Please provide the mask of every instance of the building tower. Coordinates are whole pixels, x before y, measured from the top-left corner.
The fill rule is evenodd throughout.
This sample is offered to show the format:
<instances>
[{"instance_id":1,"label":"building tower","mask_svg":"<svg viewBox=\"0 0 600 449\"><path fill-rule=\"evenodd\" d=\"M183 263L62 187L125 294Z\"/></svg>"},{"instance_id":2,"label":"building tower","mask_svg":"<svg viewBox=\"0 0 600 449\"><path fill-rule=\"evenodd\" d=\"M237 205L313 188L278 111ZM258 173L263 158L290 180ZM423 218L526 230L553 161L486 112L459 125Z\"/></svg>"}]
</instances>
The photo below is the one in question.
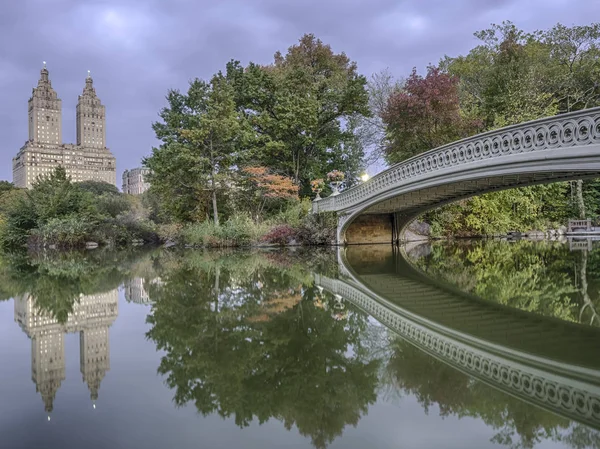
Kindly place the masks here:
<instances>
[{"instance_id":1,"label":"building tower","mask_svg":"<svg viewBox=\"0 0 600 449\"><path fill-rule=\"evenodd\" d=\"M44 62L39 81L37 87L32 89L32 95L28 102L29 128L29 141L36 143L43 144L60 145L62 142L62 134L61 101L58 97L56 92L52 87L49 78L49 73Z\"/></svg>"},{"instance_id":2,"label":"building tower","mask_svg":"<svg viewBox=\"0 0 600 449\"><path fill-rule=\"evenodd\" d=\"M106 144L105 115L105 108L96 94L89 70L88 75L86 79L83 94L78 97L78 103L76 107L76 144L88 148L105 148Z\"/></svg>"}]
</instances>

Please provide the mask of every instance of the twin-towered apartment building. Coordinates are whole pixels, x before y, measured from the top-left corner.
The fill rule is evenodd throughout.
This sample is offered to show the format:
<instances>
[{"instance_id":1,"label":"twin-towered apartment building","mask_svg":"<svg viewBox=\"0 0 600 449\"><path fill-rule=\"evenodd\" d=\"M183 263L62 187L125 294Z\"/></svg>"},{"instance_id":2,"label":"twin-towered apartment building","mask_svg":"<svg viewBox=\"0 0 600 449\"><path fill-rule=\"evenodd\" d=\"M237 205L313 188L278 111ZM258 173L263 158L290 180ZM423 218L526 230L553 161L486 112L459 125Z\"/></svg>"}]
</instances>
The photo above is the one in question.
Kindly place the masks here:
<instances>
[{"instance_id":1,"label":"twin-towered apartment building","mask_svg":"<svg viewBox=\"0 0 600 449\"><path fill-rule=\"evenodd\" d=\"M116 186L116 159L106 146L106 119L105 108L96 94L91 77L88 73L82 95L79 96L76 108L76 144L62 143L62 102L52 87L47 68L44 63L37 86L34 89L28 103L28 139L13 160L13 183L18 187L30 188L38 176L48 174L60 165L75 182L89 180L103 181Z\"/></svg>"},{"instance_id":2,"label":"twin-towered apartment building","mask_svg":"<svg viewBox=\"0 0 600 449\"><path fill-rule=\"evenodd\" d=\"M62 142L62 101L52 87L48 71L44 62L37 87L33 88L32 95L28 102L28 139L13 160L13 182L17 187L30 188L40 175L49 175L57 166L62 166L74 182L90 180L101 181L116 185L116 158L106 146L106 116L105 107L98 98L89 71L82 94L78 98L76 109L76 144ZM145 170L141 168L127 171L123 174L123 193L136 194L143 193L149 186L144 180Z\"/></svg>"}]
</instances>

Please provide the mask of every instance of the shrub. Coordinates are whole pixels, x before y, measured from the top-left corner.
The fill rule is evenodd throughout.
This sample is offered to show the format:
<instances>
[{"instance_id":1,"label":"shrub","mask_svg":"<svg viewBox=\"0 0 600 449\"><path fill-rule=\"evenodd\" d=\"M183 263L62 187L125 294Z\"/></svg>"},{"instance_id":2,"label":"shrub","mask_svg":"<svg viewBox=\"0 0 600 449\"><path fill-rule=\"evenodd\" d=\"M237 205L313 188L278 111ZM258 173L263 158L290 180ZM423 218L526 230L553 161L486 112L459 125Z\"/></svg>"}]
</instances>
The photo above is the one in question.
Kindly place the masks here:
<instances>
[{"instance_id":1,"label":"shrub","mask_svg":"<svg viewBox=\"0 0 600 449\"><path fill-rule=\"evenodd\" d=\"M307 245L329 245L336 242L337 236L337 214L330 212L307 215L298 229L297 235L300 243Z\"/></svg>"},{"instance_id":2,"label":"shrub","mask_svg":"<svg viewBox=\"0 0 600 449\"><path fill-rule=\"evenodd\" d=\"M182 229L181 236L185 244L196 246L219 247L245 246L257 241L266 229L266 225L256 225L247 214L238 214L228 219L224 224L217 226L212 221L205 221L188 225Z\"/></svg>"},{"instance_id":3,"label":"shrub","mask_svg":"<svg viewBox=\"0 0 600 449\"><path fill-rule=\"evenodd\" d=\"M233 217L229 218L219 230L219 235L221 239L230 244L225 246L241 246L248 245L259 238L258 228L248 215L234 215Z\"/></svg>"},{"instance_id":4,"label":"shrub","mask_svg":"<svg viewBox=\"0 0 600 449\"><path fill-rule=\"evenodd\" d=\"M165 242L175 242L181 239L182 235L182 225L177 223L171 223L169 224L161 224L157 226L157 233L160 241Z\"/></svg>"},{"instance_id":5,"label":"shrub","mask_svg":"<svg viewBox=\"0 0 600 449\"><path fill-rule=\"evenodd\" d=\"M312 207L312 202L309 198L305 198L300 202L296 202L291 204L285 209L279 213L274 217L273 222L280 224L285 224L289 225L293 227L300 227L303 221L308 214Z\"/></svg>"},{"instance_id":6,"label":"shrub","mask_svg":"<svg viewBox=\"0 0 600 449\"><path fill-rule=\"evenodd\" d=\"M5 248L11 248L23 246L27 243L31 230L36 227L37 217L29 202L25 191L16 191L15 195L11 195L10 201L5 204L6 209L3 213L3 219L0 228L0 244Z\"/></svg>"},{"instance_id":7,"label":"shrub","mask_svg":"<svg viewBox=\"0 0 600 449\"><path fill-rule=\"evenodd\" d=\"M211 240L216 240L217 228L212 221L204 221L204 222L189 224L182 228L181 232L181 236L185 244L196 246L202 246L206 244Z\"/></svg>"},{"instance_id":8,"label":"shrub","mask_svg":"<svg viewBox=\"0 0 600 449\"><path fill-rule=\"evenodd\" d=\"M97 196L105 194L120 196L122 195L119 191L117 187L112 184L102 181L98 181L88 180L74 184L76 188L80 190L89 192Z\"/></svg>"},{"instance_id":9,"label":"shrub","mask_svg":"<svg viewBox=\"0 0 600 449\"><path fill-rule=\"evenodd\" d=\"M50 245L55 245L62 248L71 248L84 245L89 236L94 224L79 217L73 216L54 218L49 220L44 224L32 231L28 242L30 246L39 247Z\"/></svg>"},{"instance_id":10,"label":"shrub","mask_svg":"<svg viewBox=\"0 0 600 449\"><path fill-rule=\"evenodd\" d=\"M298 231L294 228L288 225L278 225L273 228L266 234L261 237L260 241L267 243L282 245L282 246L288 244L291 240L296 238Z\"/></svg>"},{"instance_id":11,"label":"shrub","mask_svg":"<svg viewBox=\"0 0 600 449\"><path fill-rule=\"evenodd\" d=\"M120 217L106 219L98 226L94 230L88 239L104 244L114 246L120 246L128 244L135 240L142 240L146 243L156 243L160 240L154 223L146 220L137 220L127 216L118 216Z\"/></svg>"}]
</instances>

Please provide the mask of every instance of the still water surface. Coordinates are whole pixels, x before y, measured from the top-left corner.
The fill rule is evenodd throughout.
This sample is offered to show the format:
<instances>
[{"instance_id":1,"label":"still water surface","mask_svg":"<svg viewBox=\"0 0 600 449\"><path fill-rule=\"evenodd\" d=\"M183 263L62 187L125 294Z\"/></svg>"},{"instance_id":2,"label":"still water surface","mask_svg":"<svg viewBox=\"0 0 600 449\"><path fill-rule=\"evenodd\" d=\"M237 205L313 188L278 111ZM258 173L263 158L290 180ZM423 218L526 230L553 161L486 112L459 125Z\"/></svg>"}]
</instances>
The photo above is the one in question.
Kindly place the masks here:
<instances>
[{"instance_id":1,"label":"still water surface","mask_svg":"<svg viewBox=\"0 0 600 449\"><path fill-rule=\"evenodd\" d=\"M0 447L13 448L336 448L485 448L489 447L600 448L600 250L546 242L463 242L459 244L422 245L398 252L387 246L355 247L344 250L212 252L155 250L134 252L91 251L87 253L3 258L0 263Z\"/></svg>"}]
</instances>

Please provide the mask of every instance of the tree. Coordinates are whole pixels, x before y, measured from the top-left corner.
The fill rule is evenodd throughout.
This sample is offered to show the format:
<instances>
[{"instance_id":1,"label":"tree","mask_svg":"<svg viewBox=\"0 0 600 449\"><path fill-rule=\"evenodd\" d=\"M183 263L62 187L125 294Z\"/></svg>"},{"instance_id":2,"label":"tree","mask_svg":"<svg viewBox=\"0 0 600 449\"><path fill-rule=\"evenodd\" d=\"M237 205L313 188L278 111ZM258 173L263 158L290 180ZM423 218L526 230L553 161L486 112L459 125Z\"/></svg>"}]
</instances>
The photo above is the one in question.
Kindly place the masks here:
<instances>
[{"instance_id":1,"label":"tree","mask_svg":"<svg viewBox=\"0 0 600 449\"><path fill-rule=\"evenodd\" d=\"M10 191L16 189L16 187L11 183L7 181L2 180L1 182L0 180L0 196L1 196Z\"/></svg>"},{"instance_id":2,"label":"tree","mask_svg":"<svg viewBox=\"0 0 600 449\"><path fill-rule=\"evenodd\" d=\"M234 60L227 65L227 76L236 87L236 97L239 110L244 112L253 130L252 157L255 163L272 169L291 178L308 193L310 179L321 177L331 169L337 155L345 154L348 143L355 137L346 124L354 114L368 115L368 96L365 88L366 79L357 73L357 66L343 53L335 54L330 47L310 33L302 37L297 45L291 46L285 55L277 51L272 65L262 66L250 63L245 69Z\"/></svg>"},{"instance_id":3,"label":"tree","mask_svg":"<svg viewBox=\"0 0 600 449\"><path fill-rule=\"evenodd\" d=\"M600 73L600 23L595 23L588 26L574 26L570 28L558 24L548 31L539 33L543 42L549 47L552 65L554 66L554 72L552 78L552 86L561 112L569 112L595 106L600 104L600 84L598 80ZM577 207L580 219L587 217L584 196L583 180L576 180Z\"/></svg>"},{"instance_id":4,"label":"tree","mask_svg":"<svg viewBox=\"0 0 600 449\"><path fill-rule=\"evenodd\" d=\"M394 92L389 98L388 102L382 114L382 118L387 128L388 145L386 149L386 157L388 164L396 163L409 158L423 152L466 136L474 132L479 124L462 116L460 109L458 90L458 78L443 72L437 67L430 66L425 77L418 75L415 68L407 79L403 90Z\"/></svg>"},{"instance_id":5,"label":"tree","mask_svg":"<svg viewBox=\"0 0 600 449\"><path fill-rule=\"evenodd\" d=\"M93 201L89 193L75 187L70 178L63 167L59 166L48 175L38 177L32 186L32 190L26 190L15 196L8 202L4 216L4 221L0 229L0 243L6 247L19 247L26 243L32 231L42 227L52 220L65 220L73 222L76 215L79 222L93 223L98 211L94 208Z\"/></svg>"},{"instance_id":6,"label":"tree","mask_svg":"<svg viewBox=\"0 0 600 449\"><path fill-rule=\"evenodd\" d=\"M75 186L63 167L59 166L47 176L40 176L33 184L31 190L27 192L28 204L36 218L38 225L43 224L49 220L55 218L61 218L75 213L80 214L93 214L92 202L89 195Z\"/></svg>"},{"instance_id":7,"label":"tree","mask_svg":"<svg viewBox=\"0 0 600 449\"><path fill-rule=\"evenodd\" d=\"M258 221L266 206L284 203L298 200L298 187L291 178L272 173L267 167L255 166L249 166L241 169L242 177L242 188L244 192L243 197L247 205L251 208L253 217Z\"/></svg>"},{"instance_id":8,"label":"tree","mask_svg":"<svg viewBox=\"0 0 600 449\"><path fill-rule=\"evenodd\" d=\"M211 201L214 223L219 224L217 193L224 185L228 178L230 168L238 156L239 148L238 144L242 138L243 125L235 107L233 90L226 78L219 73L212 77L210 84L198 79L191 82L187 95L175 90L170 91L167 97L169 105L160 112L163 123L158 122L152 125L156 135L164 143L158 148L154 148L152 155L144 160L144 164L152 171L148 178L155 192L159 192L164 202L175 201L171 209L178 219L198 219L206 209L206 200Z\"/></svg>"},{"instance_id":9,"label":"tree","mask_svg":"<svg viewBox=\"0 0 600 449\"><path fill-rule=\"evenodd\" d=\"M552 88L557 98L560 112L569 112L596 106L600 103L600 84L597 79L600 74L600 23L594 23L590 25L569 27L559 24L547 31L538 32L539 38L549 48L552 74Z\"/></svg>"},{"instance_id":10,"label":"tree","mask_svg":"<svg viewBox=\"0 0 600 449\"><path fill-rule=\"evenodd\" d=\"M117 187L114 185L104 181L87 180L87 181L78 182L76 185L79 189L98 195L106 194L117 195L120 193Z\"/></svg>"},{"instance_id":11,"label":"tree","mask_svg":"<svg viewBox=\"0 0 600 449\"><path fill-rule=\"evenodd\" d=\"M366 165L384 162L386 146L386 126L382 119L382 116L387 106L390 97L394 93L403 89L405 80L395 80L388 68L372 75L367 84L367 89L369 96L369 105L370 115L366 116L359 115L355 118L357 123L354 132L368 155L365 162Z\"/></svg>"}]
</instances>

